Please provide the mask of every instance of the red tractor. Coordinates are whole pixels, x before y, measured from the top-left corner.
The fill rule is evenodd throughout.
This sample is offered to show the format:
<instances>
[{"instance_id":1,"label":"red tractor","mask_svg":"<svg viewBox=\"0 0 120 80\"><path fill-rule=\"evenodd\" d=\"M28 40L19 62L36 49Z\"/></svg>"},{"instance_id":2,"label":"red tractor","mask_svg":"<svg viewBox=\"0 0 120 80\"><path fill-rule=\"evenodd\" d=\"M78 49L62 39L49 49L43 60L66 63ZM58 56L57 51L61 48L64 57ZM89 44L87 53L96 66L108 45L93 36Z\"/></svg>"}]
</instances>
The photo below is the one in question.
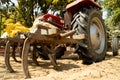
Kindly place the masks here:
<instances>
[{"instance_id":1,"label":"red tractor","mask_svg":"<svg viewBox=\"0 0 120 80\"><path fill-rule=\"evenodd\" d=\"M59 29L64 30L76 30L75 36L76 35L85 34L85 39L80 41L78 44L74 44L74 46L73 46L76 50L75 49L75 53L78 53L79 56L83 58L83 63L91 64L91 63L100 61L104 59L105 58L106 48L107 43L106 32L105 27L103 22L102 17L100 10L103 9L97 3L92 0L77 0L67 5L63 13L64 14L64 18L62 18L48 14L43 15L42 18L43 19L47 22L48 22L58 27ZM61 46L55 48L56 58L60 58L63 54L64 56L65 47ZM40 54L44 59L48 59L47 55L44 52L44 50L36 48L39 51L37 52L43 51L43 54ZM36 20L41 19L41 15L40 17L36 18Z\"/></svg>"},{"instance_id":2,"label":"red tractor","mask_svg":"<svg viewBox=\"0 0 120 80\"><path fill-rule=\"evenodd\" d=\"M59 58L63 55L66 50L66 47L69 46L75 49L74 52L75 53L76 53L83 59L83 63L88 64L92 64L90 63L102 61L105 57L107 48L107 39L105 27L104 23L102 19L102 15L100 10L103 9L97 3L92 0L77 0L67 5L63 13L65 17L61 18L50 14L45 14L35 19L35 20L33 24L33 32L35 33L31 33L27 35L26 34L27 38L24 39L26 40L20 40L12 39L6 43L5 62L9 71L12 72L14 72L10 64L9 59L10 45L12 41L13 45L15 43L17 43L21 41L21 45L23 45L22 54L22 63L24 72L26 76L26 78L30 78L30 76L28 68L28 52L31 45L35 47L33 48L36 49L41 57L45 59L50 59L54 66L55 67L57 67L57 65L55 57L58 58ZM41 35L41 28L47 29L51 27L50 26L55 29L57 28L59 29L58 33L56 33L49 35ZM32 54L33 60L36 64L37 63L35 51L34 52L33 56ZM84 37L80 37L80 35L84 35ZM77 36L77 38L71 38L75 36ZM60 34L63 32L64 32L64 34ZM34 30L34 28L38 28ZM45 25L42 24L46 23L45 24Z\"/></svg>"},{"instance_id":3,"label":"red tractor","mask_svg":"<svg viewBox=\"0 0 120 80\"><path fill-rule=\"evenodd\" d=\"M104 23L102 19L102 15L100 10L103 9L97 3L92 0L77 0L67 5L63 13L64 15L64 17L62 18L55 16L54 16L50 14L44 14L44 15L37 18L36 18L35 22L38 21L44 21L52 24L56 27L62 32L63 31L75 31L74 35L78 36L83 34L85 35L84 39L81 39L78 43L74 43L74 41L70 42L71 37L68 41L68 42L72 43L69 46L75 49L74 53L77 53L82 59L84 64L91 64L94 62L98 62L104 60L105 58L107 47L107 37ZM48 46L43 45L41 48L35 48L42 54L40 54L44 59L49 58L53 63L54 67L56 67L56 61L53 56L53 60L49 55L50 54L45 52L48 50L44 48L49 48L49 45L53 44L57 44L56 48L55 46L54 48L54 52L53 51L49 51L54 53L55 53L56 58L60 58L64 53L66 51L67 41L63 41L63 44L62 41L61 37L60 39L53 40L54 43L50 42ZM26 59L24 59L23 62L23 68L27 77L31 77L30 76L27 71L25 71L27 68L27 66L25 66L27 62L26 63ZM27 43L26 42L25 49L23 49L23 58L25 58L26 51L25 51L27 47ZM47 42L49 42L48 40ZM57 43L58 41L58 45ZM62 43L62 46L61 45Z\"/></svg>"}]
</instances>

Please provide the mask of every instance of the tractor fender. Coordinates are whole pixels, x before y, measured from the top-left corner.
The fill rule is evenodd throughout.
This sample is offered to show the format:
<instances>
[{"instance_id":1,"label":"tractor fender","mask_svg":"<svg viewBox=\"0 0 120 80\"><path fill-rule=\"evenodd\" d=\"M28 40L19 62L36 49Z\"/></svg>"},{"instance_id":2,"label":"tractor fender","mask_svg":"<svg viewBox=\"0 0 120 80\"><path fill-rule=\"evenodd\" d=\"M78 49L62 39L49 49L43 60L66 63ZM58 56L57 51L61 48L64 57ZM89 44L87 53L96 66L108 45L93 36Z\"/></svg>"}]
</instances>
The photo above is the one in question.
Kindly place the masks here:
<instances>
[{"instance_id":1,"label":"tractor fender","mask_svg":"<svg viewBox=\"0 0 120 80\"><path fill-rule=\"evenodd\" d=\"M99 5L93 0L77 0L71 3L66 6L66 11L70 12L73 16L76 12L77 12L84 8L89 8L91 6L95 7L99 9L101 9L103 8Z\"/></svg>"},{"instance_id":2,"label":"tractor fender","mask_svg":"<svg viewBox=\"0 0 120 80\"><path fill-rule=\"evenodd\" d=\"M37 21L41 20L44 21L48 22L56 26L61 29L62 29L66 28L64 26L64 19L60 17L52 15L53 14L44 14L44 15L37 17L34 22Z\"/></svg>"}]
</instances>

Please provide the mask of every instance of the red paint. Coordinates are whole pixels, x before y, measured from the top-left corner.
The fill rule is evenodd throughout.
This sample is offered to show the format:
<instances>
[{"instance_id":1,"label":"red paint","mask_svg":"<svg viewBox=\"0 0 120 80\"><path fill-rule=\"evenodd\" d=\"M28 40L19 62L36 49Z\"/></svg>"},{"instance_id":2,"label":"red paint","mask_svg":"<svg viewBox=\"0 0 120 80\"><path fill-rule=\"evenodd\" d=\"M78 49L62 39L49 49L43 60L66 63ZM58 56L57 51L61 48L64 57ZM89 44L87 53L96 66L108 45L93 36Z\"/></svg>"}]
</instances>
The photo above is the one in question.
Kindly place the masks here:
<instances>
[{"instance_id":1,"label":"red paint","mask_svg":"<svg viewBox=\"0 0 120 80\"><path fill-rule=\"evenodd\" d=\"M97 8L102 9L102 7L92 0L77 0L71 3L66 6L66 10L70 12L71 14L72 12L72 16L73 15L81 9L84 8L90 8L88 7L93 6Z\"/></svg>"},{"instance_id":2,"label":"red paint","mask_svg":"<svg viewBox=\"0 0 120 80\"><path fill-rule=\"evenodd\" d=\"M54 24L55 25L60 28L64 28L64 19L53 15L51 14L44 14L43 17L44 20Z\"/></svg>"}]
</instances>

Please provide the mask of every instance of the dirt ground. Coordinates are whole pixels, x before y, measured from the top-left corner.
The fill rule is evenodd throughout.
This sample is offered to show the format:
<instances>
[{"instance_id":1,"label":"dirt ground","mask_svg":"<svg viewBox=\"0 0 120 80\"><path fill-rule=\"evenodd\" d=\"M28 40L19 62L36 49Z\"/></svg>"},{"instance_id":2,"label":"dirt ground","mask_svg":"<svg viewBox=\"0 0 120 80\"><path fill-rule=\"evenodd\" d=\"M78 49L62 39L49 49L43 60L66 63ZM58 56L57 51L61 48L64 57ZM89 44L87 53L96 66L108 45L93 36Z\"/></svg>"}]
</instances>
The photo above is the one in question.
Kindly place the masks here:
<instances>
[{"instance_id":1,"label":"dirt ground","mask_svg":"<svg viewBox=\"0 0 120 80\"><path fill-rule=\"evenodd\" d=\"M113 57L111 52L108 52L105 60L101 62L97 63L93 63L92 65L86 65L82 64L82 60L72 59L63 59L57 60L60 70L58 71L54 70L52 65L51 64L49 60L42 60L40 59L38 60L40 65L38 66L34 65L36 64L31 64L29 67L30 75L31 73L32 78L26 80L120 80L120 52L118 56ZM11 61L12 67L15 69L16 73L9 73L6 69L4 61L4 57L2 56L0 56L0 80L25 80L24 78L24 74L21 67L21 64L19 63L14 62L11 58Z\"/></svg>"}]
</instances>

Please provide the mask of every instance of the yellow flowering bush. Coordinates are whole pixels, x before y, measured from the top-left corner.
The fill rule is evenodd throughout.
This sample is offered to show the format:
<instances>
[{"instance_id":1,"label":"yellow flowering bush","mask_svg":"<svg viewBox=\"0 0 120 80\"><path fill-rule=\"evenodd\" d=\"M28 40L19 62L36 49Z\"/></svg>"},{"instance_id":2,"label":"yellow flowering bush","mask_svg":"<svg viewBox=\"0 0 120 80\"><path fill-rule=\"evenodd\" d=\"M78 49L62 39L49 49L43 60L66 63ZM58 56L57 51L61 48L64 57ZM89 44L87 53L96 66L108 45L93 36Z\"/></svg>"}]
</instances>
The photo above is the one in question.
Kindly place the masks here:
<instances>
[{"instance_id":1,"label":"yellow flowering bush","mask_svg":"<svg viewBox=\"0 0 120 80\"><path fill-rule=\"evenodd\" d=\"M17 24L9 23L11 24L7 24L6 29L6 31L9 37L15 37L15 35L19 32L29 32L31 28L28 28L19 23L15 23Z\"/></svg>"}]
</instances>

